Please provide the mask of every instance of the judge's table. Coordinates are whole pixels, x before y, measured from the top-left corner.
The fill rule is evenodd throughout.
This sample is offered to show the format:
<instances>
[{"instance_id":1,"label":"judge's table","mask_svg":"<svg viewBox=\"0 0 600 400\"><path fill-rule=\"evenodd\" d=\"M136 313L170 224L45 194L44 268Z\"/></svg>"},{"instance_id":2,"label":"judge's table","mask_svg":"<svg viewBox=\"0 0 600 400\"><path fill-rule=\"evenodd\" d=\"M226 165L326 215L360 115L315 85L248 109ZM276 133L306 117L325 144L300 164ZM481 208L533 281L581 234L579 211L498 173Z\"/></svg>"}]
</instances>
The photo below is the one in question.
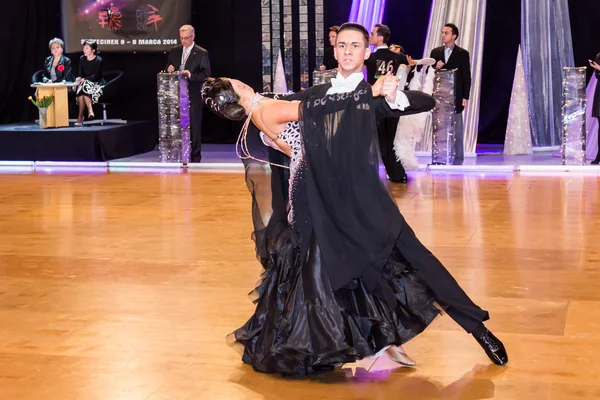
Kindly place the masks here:
<instances>
[{"instance_id":1,"label":"judge's table","mask_svg":"<svg viewBox=\"0 0 600 400\"><path fill-rule=\"evenodd\" d=\"M47 127L62 127L69 126L68 101L68 91L75 83L37 83L30 86L36 89L36 96L39 100L44 97L53 97L53 103L48 107L47 116Z\"/></svg>"}]
</instances>

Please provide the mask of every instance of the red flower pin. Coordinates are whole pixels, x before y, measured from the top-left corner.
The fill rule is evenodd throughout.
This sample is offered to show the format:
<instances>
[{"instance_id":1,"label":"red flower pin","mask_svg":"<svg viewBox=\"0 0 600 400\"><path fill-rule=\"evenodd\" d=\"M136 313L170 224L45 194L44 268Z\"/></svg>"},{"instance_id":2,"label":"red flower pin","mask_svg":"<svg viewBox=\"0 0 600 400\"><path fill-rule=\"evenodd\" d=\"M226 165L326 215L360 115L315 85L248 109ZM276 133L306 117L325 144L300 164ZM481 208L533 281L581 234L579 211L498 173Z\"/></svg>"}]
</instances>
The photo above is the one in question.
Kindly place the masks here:
<instances>
[{"instance_id":1,"label":"red flower pin","mask_svg":"<svg viewBox=\"0 0 600 400\"><path fill-rule=\"evenodd\" d=\"M64 65L59 65L58 64L57 69L59 72L63 72L65 68Z\"/></svg>"}]
</instances>

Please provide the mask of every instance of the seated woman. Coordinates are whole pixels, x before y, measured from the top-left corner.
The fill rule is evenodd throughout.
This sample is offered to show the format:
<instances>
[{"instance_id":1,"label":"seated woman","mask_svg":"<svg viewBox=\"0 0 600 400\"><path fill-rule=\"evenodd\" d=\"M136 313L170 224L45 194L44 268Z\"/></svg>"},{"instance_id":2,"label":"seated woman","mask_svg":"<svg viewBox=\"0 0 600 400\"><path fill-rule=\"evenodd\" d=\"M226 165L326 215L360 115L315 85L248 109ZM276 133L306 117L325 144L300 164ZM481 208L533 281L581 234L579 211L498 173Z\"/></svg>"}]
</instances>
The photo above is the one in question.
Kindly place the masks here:
<instances>
[{"instance_id":1,"label":"seated woman","mask_svg":"<svg viewBox=\"0 0 600 400\"><path fill-rule=\"evenodd\" d=\"M102 94L103 81L102 74L102 58L97 55L98 47L96 41L90 40L86 40L83 45L83 54L79 61L78 77L75 80L75 85L73 89L76 93L76 97L79 108L78 118L75 125L82 125L86 108L88 112L88 119L94 119L94 114L92 104L96 104Z\"/></svg>"},{"instance_id":2,"label":"seated woman","mask_svg":"<svg viewBox=\"0 0 600 400\"><path fill-rule=\"evenodd\" d=\"M64 43L60 38L55 38L49 41L49 48L52 55L46 58L44 63L42 83L53 82L73 82L71 59L63 55L64 49Z\"/></svg>"}]
</instances>

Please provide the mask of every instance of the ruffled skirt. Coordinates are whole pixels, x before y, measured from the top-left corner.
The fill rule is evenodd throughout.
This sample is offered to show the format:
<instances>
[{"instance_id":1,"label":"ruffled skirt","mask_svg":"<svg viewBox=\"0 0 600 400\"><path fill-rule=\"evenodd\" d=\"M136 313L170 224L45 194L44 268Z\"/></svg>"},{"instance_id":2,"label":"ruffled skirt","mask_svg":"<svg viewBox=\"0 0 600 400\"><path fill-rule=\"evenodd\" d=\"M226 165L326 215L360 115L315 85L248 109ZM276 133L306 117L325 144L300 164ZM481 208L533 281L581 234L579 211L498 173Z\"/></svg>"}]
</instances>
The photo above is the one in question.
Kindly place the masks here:
<instances>
[{"instance_id":1,"label":"ruffled skirt","mask_svg":"<svg viewBox=\"0 0 600 400\"><path fill-rule=\"evenodd\" d=\"M349 363L373 356L391 345L402 345L423 331L440 312L430 291L404 259L400 250L396 246L382 271L385 284L392 290L395 301L393 306L381 296L368 292L359 278L353 282L352 287L333 291L321 261L318 245L313 234L307 252L300 252L296 233L288 226L270 244L270 257L261 259L264 269L259 285L251 294L255 295L256 310L246 324L232 333L228 338L232 344L242 345L243 353L242 360L258 371L288 375L306 375L334 365Z\"/></svg>"},{"instance_id":2,"label":"ruffled skirt","mask_svg":"<svg viewBox=\"0 0 600 400\"><path fill-rule=\"evenodd\" d=\"M76 89L76 96L85 95L91 98L93 104L97 104L103 92L103 86L98 83L83 79Z\"/></svg>"}]
</instances>

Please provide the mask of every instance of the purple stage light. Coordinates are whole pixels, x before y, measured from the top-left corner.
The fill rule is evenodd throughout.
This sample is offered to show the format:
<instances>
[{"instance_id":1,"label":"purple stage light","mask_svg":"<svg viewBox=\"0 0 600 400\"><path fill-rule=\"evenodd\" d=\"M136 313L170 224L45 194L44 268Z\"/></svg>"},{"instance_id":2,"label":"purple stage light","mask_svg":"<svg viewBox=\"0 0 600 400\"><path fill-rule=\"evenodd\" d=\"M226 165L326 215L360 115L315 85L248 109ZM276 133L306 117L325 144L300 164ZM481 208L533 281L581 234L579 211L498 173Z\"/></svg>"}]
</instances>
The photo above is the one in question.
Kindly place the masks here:
<instances>
[{"instance_id":1,"label":"purple stage light","mask_svg":"<svg viewBox=\"0 0 600 400\"><path fill-rule=\"evenodd\" d=\"M382 22L382 20L386 2L385 0L353 0L351 10L348 21L358 23L364 26L370 32L374 26L374 25Z\"/></svg>"},{"instance_id":2,"label":"purple stage light","mask_svg":"<svg viewBox=\"0 0 600 400\"><path fill-rule=\"evenodd\" d=\"M370 33L374 26L374 25L382 22L383 14L386 2L385 0L353 0L351 9L348 21L358 23L364 26ZM368 80L366 68L363 68L363 74L366 80Z\"/></svg>"}]
</instances>

